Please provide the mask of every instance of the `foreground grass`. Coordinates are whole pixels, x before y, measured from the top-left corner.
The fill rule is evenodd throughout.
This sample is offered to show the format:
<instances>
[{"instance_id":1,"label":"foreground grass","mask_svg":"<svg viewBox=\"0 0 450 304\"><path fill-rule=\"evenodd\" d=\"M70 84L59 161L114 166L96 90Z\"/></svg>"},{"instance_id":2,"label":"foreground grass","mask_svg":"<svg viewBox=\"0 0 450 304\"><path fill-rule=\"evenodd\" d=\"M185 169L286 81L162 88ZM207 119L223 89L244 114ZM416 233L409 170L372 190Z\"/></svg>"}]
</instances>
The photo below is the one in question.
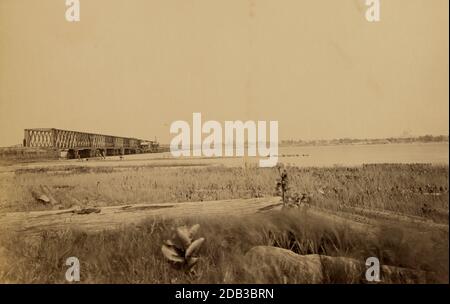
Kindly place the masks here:
<instances>
[{"instance_id":1,"label":"foreground grass","mask_svg":"<svg viewBox=\"0 0 450 304\"><path fill-rule=\"evenodd\" d=\"M409 268L426 272L426 282L448 282L448 233L431 227L424 229L396 222L379 222L381 230L375 237L353 232L349 227L335 225L297 211L292 210L237 218L228 217L191 219L172 221L148 221L139 226L97 233L88 233L71 230L42 233L39 237L29 238L25 235L0 235L0 282L65 283L65 260L72 255L81 260L82 283L297 283L303 278L275 272L269 277L262 277L257 273L247 270L243 257L252 246L265 245L282 247L300 254L321 254L354 258L361 261L371 256L378 257L382 264ZM227 168L223 167L183 168L136 167L128 168L111 168L61 167L19 171L0 175L0 212L37 210L126 204L195 201L259 197L274 194L276 181L279 175L277 168ZM332 210L340 210L346 207L382 210L416 216L439 223L448 224L448 166L408 165L374 165L358 167L306 168L287 167L291 193L305 193L311 196L310 204ZM161 243L168 238L172 226L201 223L199 235L207 238L195 274L187 274L173 269L161 255ZM349 282L353 283L364 282L363 276L349 278L324 266L325 276L324 283ZM35 193L49 193L55 200L57 205L41 205L35 198Z\"/></svg>"},{"instance_id":2,"label":"foreground grass","mask_svg":"<svg viewBox=\"0 0 450 304\"><path fill-rule=\"evenodd\" d=\"M260 197L274 194L276 181L279 174L276 168L228 168L224 167L184 168L135 167L127 168L114 168L61 167L29 170L22 170L0 176L0 212L58 209L74 207L120 205L124 204L198 201ZM430 218L438 222L448 223L448 166L414 165L373 165L358 167L307 168L287 167L291 192L306 193L312 196L311 204L334 209L349 206L391 211ZM43 205L35 200L36 193L50 194L58 205Z\"/></svg>"},{"instance_id":3,"label":"foreground grass","mask_svg":"<svg viewBox=\"0 0 450 304\"><path fill-rule=\"evenodd\" d=\"M269 277L260 277L257 273L246 270L244 256L249 249L258 245L267 245L285 248L300 254L319 254L349 257L363 261L372 256L378 257L383 265L399 266L427 272L425 280L430 283L441 282L448 282L448 233L435 231L424 236L423 232L406 230L400 225L384 225L380 233L374 238L367 235L354 233L346 227L323 222L296 210L291 210L250 216L243 218L209 218L172 221L149 221L137 227L128 227L120 230L90 234L78 231L67 231L44 233L39 237L31 240L19 235L3 236L0 240L3 258L0 269L0 282L55 283L65 283L64 275L67 268L64 261L71 256L77 256L81 263L81 283L88 283L295 283L304 279L296 276L287 277L275 272ZM164 240L168 238L172 227L200 222L201 228L198 235L207 239L200 253L201 260L195 269L195 274L189 274L173 269L162 256L161 247ZM359 277L349 278L324 267L324 272L328 272L324 283L364 283L364 273Z\"/></svg>"}]
</instances>

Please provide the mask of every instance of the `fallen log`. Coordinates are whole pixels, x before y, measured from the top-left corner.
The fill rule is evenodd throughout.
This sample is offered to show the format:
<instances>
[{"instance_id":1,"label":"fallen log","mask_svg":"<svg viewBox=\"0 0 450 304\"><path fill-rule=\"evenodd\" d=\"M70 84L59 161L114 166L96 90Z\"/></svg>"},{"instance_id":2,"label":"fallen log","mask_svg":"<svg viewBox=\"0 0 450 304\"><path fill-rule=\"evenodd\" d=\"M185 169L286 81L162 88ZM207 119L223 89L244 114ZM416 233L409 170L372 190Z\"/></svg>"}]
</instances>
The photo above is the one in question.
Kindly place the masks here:
<instances>
[{"instance_id":1,"label":"fallen log","mask_svg":"<svg viewBox=\"0 0 450 304\"><path fill-rule=\"evenodd\" d=\"M55 210L47 211L15 212L0 214L0 234L12 232L24 233L27 235L35 234L45 230L54 230L77 229L89 232L93 232L120 228L126 225L138 224L145 220L154 218L165 219L206 216L225 215L241 216L268 211L280 208L280 197L266 197L264 198L241 199L195 202L148 204L140 204L113 206L99 208Z\"/></svg>"},{"instance_id":2,"label":"fallen log","mask_svg":"<svg viewBox=\"0 0 450 304\"><path fill-rule=\"evenodd\" d=\"M308 284L333 283L369 283L365 277L366 267L365 262L350 258L344 257L335 257L316 254L304 255L299 255L289 250L277 247L267 246L256 246L249 250L244 257L244 270L256 280L254 283L285 283ZM385 265L380 265L381 280L379 283L387 284L400 283L406 284L419 283L425 283L427 274L421 271L398 267Z\"/></svg>"},{"instance_id":3,"label":"fallen log","mask_svg":"<svg viewBox=\"0 0 450 304\"><path fill-rule=\"evenodd\" d=\"M243 216L283 209L279 197L262 197L264 198L236 199L214 201L192 202L152 204L142 204L124 205L95 208L40 211L0 213L0 235L11 232L25 233L25 235L32 235L47 230L55 230L74 229L92 232L122 228L127 225L137 225L143 221L150 219L174 219L179 218L229 215L234 216ZM379 232L376 222L366 219L361 221L349 214L340 214L311 206L302 206L298 212L306 212L308 217L315 218L323 222L344 226L353 231L371 236L375 236Z\"/></svg>"}]
</instances>

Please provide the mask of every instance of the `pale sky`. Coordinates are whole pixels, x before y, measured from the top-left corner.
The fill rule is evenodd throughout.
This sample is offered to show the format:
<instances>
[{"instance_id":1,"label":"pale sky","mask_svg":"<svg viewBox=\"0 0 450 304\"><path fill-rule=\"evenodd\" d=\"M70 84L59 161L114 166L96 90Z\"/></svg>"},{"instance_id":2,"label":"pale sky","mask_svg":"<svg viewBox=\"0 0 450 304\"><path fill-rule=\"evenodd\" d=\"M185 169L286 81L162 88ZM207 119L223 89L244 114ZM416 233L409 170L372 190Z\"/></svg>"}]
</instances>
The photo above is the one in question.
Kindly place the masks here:
<instances>
[{"instance_id":1,"label":"pale sky","mask_svg":"<svg viewBox=\"0 0 450 304\"><path fill-rule=\"evenodd\" d=\"M169 133L170 124L177 120L192 121L192 112L201 112L205 120L279 120L279 139L368 138L399 136L406 130L415 135L432 134L448 134L449 89L448 0L381 0L381 22L369 23L365 18L365 0L87 0L81 0L81 22L70 23L65 20L65 0L0 0L0 146L21 143L24 128L48 127L151 139L155 137L166 144L173 137Z\"/></svg>"}]
</instances>

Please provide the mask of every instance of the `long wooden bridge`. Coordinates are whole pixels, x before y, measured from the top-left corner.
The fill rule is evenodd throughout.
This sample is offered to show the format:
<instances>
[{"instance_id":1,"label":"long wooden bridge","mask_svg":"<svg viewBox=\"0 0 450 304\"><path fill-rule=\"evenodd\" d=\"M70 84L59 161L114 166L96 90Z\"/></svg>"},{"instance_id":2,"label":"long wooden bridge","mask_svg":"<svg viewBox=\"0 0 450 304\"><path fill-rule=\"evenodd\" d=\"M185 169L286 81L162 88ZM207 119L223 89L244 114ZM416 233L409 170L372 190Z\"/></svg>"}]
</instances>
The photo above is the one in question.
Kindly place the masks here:
<instances>
[{"instance_id":1,"label":"long wooden bridge","mask_svg":"<svg viewBox=\"0 0 450 304\"><path fill-rule=\"evenodd\" d=\"M67 158L83 158L99 156L106 156L132 154L150 152L157 152L159 146L156 141L145 140L134 138L122 137L107 135L57 129L53 128L39 128L35 129L25 129L24 134L23 147L51 149L67 152Z\"/></svg>"}]
</instances>

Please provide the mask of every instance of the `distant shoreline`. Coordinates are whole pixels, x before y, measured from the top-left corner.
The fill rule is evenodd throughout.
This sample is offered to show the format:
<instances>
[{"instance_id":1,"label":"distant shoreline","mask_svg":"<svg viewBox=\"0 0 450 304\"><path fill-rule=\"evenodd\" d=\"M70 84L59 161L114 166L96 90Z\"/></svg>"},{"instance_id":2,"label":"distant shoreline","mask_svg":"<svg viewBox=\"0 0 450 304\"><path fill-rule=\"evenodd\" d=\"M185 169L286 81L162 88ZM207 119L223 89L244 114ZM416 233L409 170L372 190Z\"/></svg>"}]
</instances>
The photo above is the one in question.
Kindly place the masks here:
<instances>
[{"instance_id":1,"label":"distant shoreline","mask_svg":"<svg viewBox=\"0 0 450 304\"><path fill-rule=\"evenodd\" d=\"M449 137L444 135L436 136L427 135L425 136L416 137L400 138L395 138L373 139L349 139L347 138L343 139L321 140L313 140L307 141L297 140L282 140L279 145L281 147L288 147L292 146L296 147L307 146L325 146L348 145L365 145L388 144L403 144L426 143L449 143Z\"/></svg>"}]
</instances>

